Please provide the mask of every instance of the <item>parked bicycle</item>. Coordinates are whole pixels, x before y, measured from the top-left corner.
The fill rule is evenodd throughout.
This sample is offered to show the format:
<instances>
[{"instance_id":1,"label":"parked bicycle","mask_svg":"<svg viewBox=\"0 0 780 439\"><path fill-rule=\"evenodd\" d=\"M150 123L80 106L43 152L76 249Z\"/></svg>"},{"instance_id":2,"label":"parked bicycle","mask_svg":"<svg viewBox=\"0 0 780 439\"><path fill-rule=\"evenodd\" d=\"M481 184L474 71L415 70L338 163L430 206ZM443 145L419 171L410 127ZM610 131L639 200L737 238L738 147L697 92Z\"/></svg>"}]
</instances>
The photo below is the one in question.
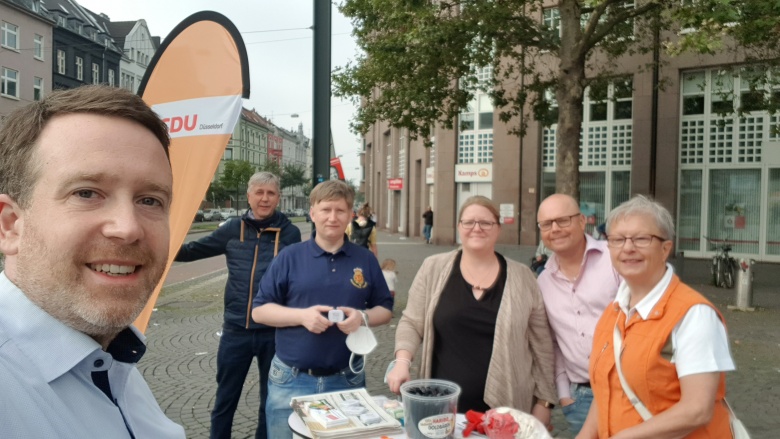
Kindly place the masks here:
<instances>
[{"instance_id":1,"label":"parked bicycle","mask_svg":"<svg viewBox=\"0 0 780 439\"><path fill-rule=\"evenodd\" d=\"M737 261L729 254L733 247L725 241L720 242L713 240L706 236L703 237L714 246L716 253L712 259L711 271L713 284L718 287L727 288L733 288L735 281L736 272L738 268Z\"/></svg>"}]
</instances>

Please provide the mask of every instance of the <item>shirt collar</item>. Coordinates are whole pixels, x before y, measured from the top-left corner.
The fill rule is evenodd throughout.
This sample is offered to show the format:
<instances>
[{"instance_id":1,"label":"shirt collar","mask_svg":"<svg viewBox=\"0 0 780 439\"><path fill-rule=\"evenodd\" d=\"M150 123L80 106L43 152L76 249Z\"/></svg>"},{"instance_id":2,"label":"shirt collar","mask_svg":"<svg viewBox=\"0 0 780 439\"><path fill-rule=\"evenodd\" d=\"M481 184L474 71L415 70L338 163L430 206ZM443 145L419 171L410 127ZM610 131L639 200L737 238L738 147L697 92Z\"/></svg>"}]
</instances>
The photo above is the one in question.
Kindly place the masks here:
<instances>
[{"instance_id":1,"label":"shirt collar","mask_svg":"<svg viewBox=\"0 0 780 439\"><path fill-rule=\"evenodd\" d=\"M67 372L102 346L89 336L66 325L49 314L35 304L2 272L0 276L0 326L28 359L31 365L38 368L44 379L50 382ZM144 338L136 329L131 327L124 330L109 346L108 351L116 360L126 362L137 362L145 351Z\"/></svg>"},{"instance_id":2,"label":"shirt collar","mask_svg":"<svg viewBox=\"0 0 780 439\"><path fill-rule=\"evenodd\" d=\"M348 257L353 255L355 248L355 244L351 243L345 233L344 238L344 242L342 246L339 250L334 253L331 253L324 250L316 243L315 238L316 231L312 231L310 238L307 242L312 256L317 257L329 255L333 254L337 255L339 254L343 254Z\"/></svg>"},{"instance_id":3,"label":"shirt collar","mask_svg":"<svg viewBox=\"0 0 780 439\"><path fill-rule=\"evenodd\" d=\"M674 272L673 267L667 263L667 268L664 275L651 291L630 310L628 309L630 298L630 288L626 282L622 281L618 289L615 301L626 316L630 317L632 312L636 312L641 316L643 320L647 319L650 313L661 298L669 286L672 280Z\"/></svg>"},{"instance_id":4,"label":"shirt collar","mask_svg":"<svg viewBox=\"0 0 780 439\"><path fill-rule=\"evenodd\" d=\"M589 235L588 234L584 234L586 241L586 246L583 258L581 263L581 267L585 265L587 261L589 253L593 251L595 252L602 253L605 251L605 247L600 242ZM556 273L560 271L560 267L558 263L557 255L553 252L553 256L550 257L545 267L545 271L548 269Z\"/></svg>"}]
</instances>

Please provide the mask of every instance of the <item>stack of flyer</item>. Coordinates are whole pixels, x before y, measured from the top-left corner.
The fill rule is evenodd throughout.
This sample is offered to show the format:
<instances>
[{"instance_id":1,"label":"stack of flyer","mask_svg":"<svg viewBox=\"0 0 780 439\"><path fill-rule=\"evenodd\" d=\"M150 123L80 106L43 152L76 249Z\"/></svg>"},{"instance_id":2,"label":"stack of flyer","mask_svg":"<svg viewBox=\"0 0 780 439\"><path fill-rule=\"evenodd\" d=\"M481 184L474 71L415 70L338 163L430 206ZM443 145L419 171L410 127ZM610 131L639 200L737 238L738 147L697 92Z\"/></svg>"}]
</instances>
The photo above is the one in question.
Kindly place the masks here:
<instances>
[{"instance_id":1,"label":"stack of flyer","mask_svg":"<svg viewBox=\"0 0 780 439\"><path fill-rule=\"evenodd\" d=\"M365 389L359 389L311 395L292 398L290 405L310 430L314 438L359 438L374 437L399 434L403 432L400 422L375 402Z\"/></svg>"}]
</instances>

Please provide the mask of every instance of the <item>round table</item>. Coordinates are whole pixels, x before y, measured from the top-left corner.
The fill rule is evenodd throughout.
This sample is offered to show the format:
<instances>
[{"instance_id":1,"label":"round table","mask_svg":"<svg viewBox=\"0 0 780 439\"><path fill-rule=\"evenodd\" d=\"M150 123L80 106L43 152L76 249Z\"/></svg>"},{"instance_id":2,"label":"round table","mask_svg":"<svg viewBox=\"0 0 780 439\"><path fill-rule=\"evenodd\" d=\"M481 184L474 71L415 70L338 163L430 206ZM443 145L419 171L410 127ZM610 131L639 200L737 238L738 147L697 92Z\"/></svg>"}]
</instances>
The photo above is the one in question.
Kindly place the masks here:
<instances>
[{"instance_id":1,"label":"round table","mask_svg":"<svg viewBox=\"0 0 780 439\"><path fill-rule=\"evenodd\" d=\"M295 439L312 439L312 434L308 428L297 413L293 412L288 418L288 424L292 432L292 437ZM463 439L462 431L465 426L466 422L465 416L462 414L457 414L456 419L456 424L455 439ZM401 433L396 435L386 436L394 439L406 439L407 437L405 433ZM473 432L468 438L485 438L486 436ZM371 439L379 439L380 435L376 437Z\"/></svg>"}]
</instances>

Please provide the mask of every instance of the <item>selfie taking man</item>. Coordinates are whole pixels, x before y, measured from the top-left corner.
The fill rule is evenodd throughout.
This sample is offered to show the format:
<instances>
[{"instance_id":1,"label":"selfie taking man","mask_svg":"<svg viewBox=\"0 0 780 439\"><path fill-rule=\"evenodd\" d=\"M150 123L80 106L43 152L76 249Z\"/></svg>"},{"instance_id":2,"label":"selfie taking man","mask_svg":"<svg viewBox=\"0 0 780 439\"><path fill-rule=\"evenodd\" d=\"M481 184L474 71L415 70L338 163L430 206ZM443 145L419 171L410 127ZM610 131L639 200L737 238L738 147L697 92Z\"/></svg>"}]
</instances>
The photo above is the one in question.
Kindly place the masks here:
<instances>
[{"instance_id":1,"label":"selfie taking man","mask_svg":"<svg viewBox=\"0 0 780 439\"><path fill-rule=\"evenodd\" d=\"M6 116L0 134L0 251L5 254L5 270L0 276L0 436L12 438L184 438L184 430L165 416L135 365L145 353L144 337L131 325L145 305L162 276L167 261L169 241L169 212L172 199L172 173L169 160L167 127L139 97L122 89L104 86L84 86L73 90L57 91Z\"/></svg>"}]
</instances>

